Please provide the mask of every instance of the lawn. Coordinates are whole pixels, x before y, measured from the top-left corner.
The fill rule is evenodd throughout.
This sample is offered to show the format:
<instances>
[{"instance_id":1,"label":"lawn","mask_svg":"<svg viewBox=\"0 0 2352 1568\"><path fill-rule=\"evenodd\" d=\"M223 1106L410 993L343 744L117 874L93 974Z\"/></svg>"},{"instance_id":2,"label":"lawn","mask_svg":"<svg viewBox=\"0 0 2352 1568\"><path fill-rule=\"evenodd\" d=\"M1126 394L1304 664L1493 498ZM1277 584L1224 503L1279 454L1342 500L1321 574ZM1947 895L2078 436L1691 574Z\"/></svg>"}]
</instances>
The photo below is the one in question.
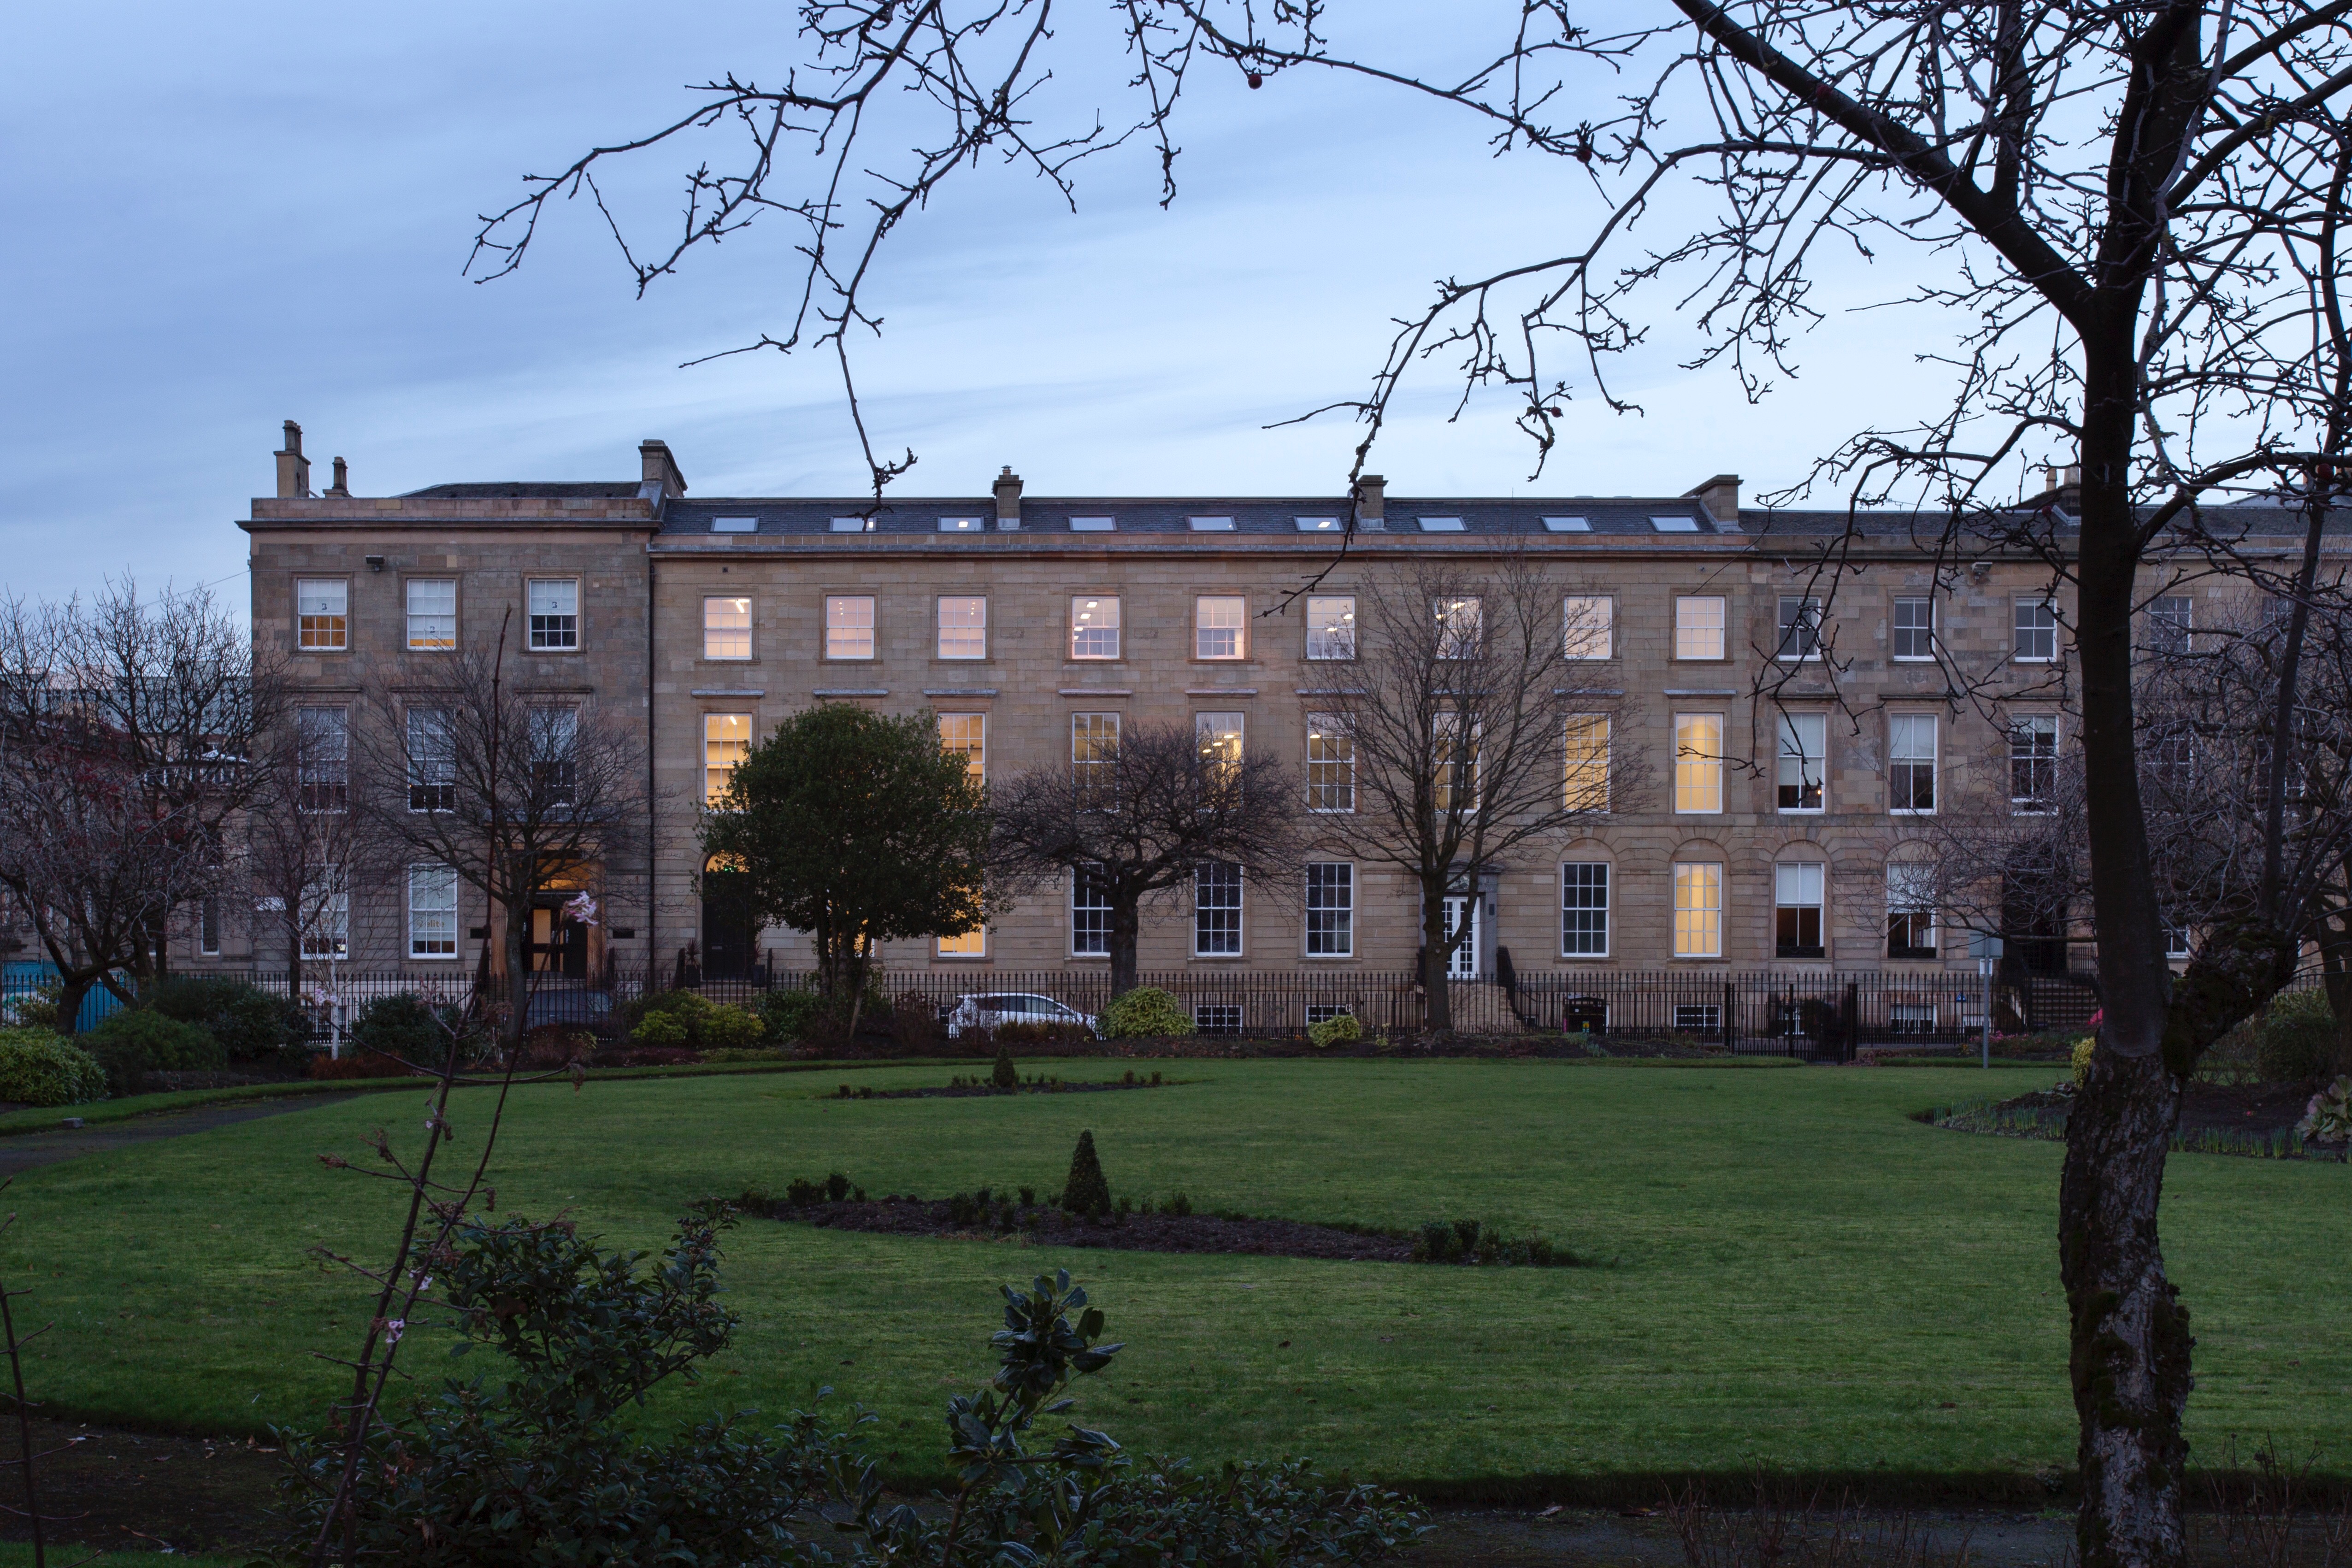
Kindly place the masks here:
<instances>
[{"instance_id":1,"label":"lawn","mask_svg":"<svg viewBox=\"0 0 2352 1568\"><path fill-rule=\"evenodd\" d=\"M517 1094L495 1161L499 1212L571 1215L617 1241L656 1246L683 1201L840 1169L874 1193L1058 1184L1079 1129L1093 1129L1114 1190L1264 1214L1396 1225L1471 1215L1607 1260L1590 1269L1471 1269L1028 1248L1018 1242L905 1240L748 1220L731 1237L726 1278L743 1328L704 1385L664 1399L657 1420L724 1401L782 1413L826 1384L879 1414L879 1443L902 1476L933 1471L941 1399L983 1373L996 1284L1063 1265L1089 1283L1128 1350L1080 1408L1128 1444L1206 1458L1304 1450L1332 1467L1463 1495L1564 1477L1587 1484L1663 1473L1855 1472L1994 1482L2064 1469L2074 1445L2053 1235L2059 1145L1937 1131L1908 1119L1931 1103L2044 1083L2052 1068L1839 1069L1543 1062L1307 1061L1175 1063L1181 1087L1097 1095L851 1101L823 1098L842 1077L878 1086L945 1081L941 1067L533 1088ZM366 1308L354 1281L310 1259L313 1245L382 1253L397 1191L316 1162L380 1125L414 1145L425 1097L384 1094L33 1171L9 1194L21 1217L0 1248L21 1321L55 1321L27 1366L34 1394L85 1418L234 1435L315 1415L334 1384L314 1352L352 1345ZM2190 1436L2201 1460L2266 1440L2352 1471L2340 1411L2352 1377L2352 1173L2345 1166L2189 1154L2173 1158L2165 1205L2168 1251L2200 1335ZM463 1150L478 1149L486 1101L463 1096L454 1117ZM411 1368L437 1370L438 1343L420 1336ZM1063 1076L1114 1076L1114 1065L1055 1063Z\"/></svg>"}]
</instances>

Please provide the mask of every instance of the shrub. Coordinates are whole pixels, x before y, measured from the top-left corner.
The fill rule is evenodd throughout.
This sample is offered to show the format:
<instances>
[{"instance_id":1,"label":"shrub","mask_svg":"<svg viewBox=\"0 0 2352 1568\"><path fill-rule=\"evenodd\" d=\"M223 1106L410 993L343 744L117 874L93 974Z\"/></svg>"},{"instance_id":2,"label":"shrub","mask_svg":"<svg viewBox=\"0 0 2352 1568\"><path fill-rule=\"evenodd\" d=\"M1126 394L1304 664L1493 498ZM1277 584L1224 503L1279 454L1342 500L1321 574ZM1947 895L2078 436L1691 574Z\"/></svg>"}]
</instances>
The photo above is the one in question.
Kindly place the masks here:
<instances>
[{"instance_id":1,"label":"shrub","mask_svg":"<svg viewBox=\"0 0 2352 1568\"><path fill-rule=\"evenodd\" d=\"M1071 1214L1087 1215L1108 1215L1111 1209L1111 1195L1098 1159L1090 1129L1083 1131L1076 1147L1059 1205Z\"/></svg>"},{"instance_id":2,"label":"shrub","mask_svg":"<svg viewBox=\"0 0 2352 1568\"><path fill-rule=\"evenodd\" d=\"M98 1041L83 1036L82 1045L100 1064L106 1079L106 1096L110 1099L121 1099L146 1092L148 1088L146 1062L142 1052L134 1045Z\"/></svg>"},{"instance_id":3,"label":"shrub","mask_svg":"<svg viewBox=\"0 0 2352 1568\"><path fill-rule=\"evenodd\" d=\"M0 1028L0 1099L44 1108L102 1100L108 1093L108 1075L95 1056L45 1029Z\"/></svg>"},{"instance_id":4,"label":"shrub","mask_svg":"<svg viewBox=\"0 0 2352 1568\"><path fill-rule=\"evenodd\" d=\"M1362 1038L1361 1025L1352 1013L1343 1012L1308 1027L1309 1042L1318 1048L1328 1048L1335 1045L1354 1044Z\"/></svg>"},{"instance_id":5,"label":"shrub","mask_svg":"<svg viewBox=\"0 0 2352 1568\"><path fill-rule=\"evenodd\" d=\"M1074 1024L1021 1021L1013 1021L998 1026L989 1037L992 1043L1001 1045L1045 1046L1085 1044L1094 1037L1085 1026Z\"/></svg>"},{"instance_id":6,"label":"shrub","mask_svg":"<svg viewBox=\"0 0 2352 1568\"><path fill-rule=\"evenodd\" d=\"M700 1019L698 1047L707 1049L744 1049L757 1045L766 1035L766 1023L754 1012L740 1006L719 1005L714 1007Z\"/></svg>"},{"instance_id":7,"label":"shrub","mask_svg":"<svg viewBox=\"0 0 2352 1568\"><path fill-rule=\"evenodd\" d=\"M441 1063L447 1052L450 1036L445 1025L456 1026L458 1021L453 1009L445 1009L438 1015L415 993L401 992L373 998L362 1006L349 1033L349 1053L402 1059L426 1067Z\"/></svg>"},{"instance_id":8,"label":"shrub","mask_svg":"<svg viewBox=\"0 0 2352 1568\"><path fill-rule=\"evenodd\" d=\"M2095 1037L2090 1037L2076 1040L2071 1051L2072 1081L2078 1089L2087 1082L2095 1047Z\"/></svg>"},{"instance_id":9,"label":"shrub","mask_svg":"<svg viewBox=\"0 0 2352 1568\"><path fill-rule=\"evenodd\" d=\"M32 991L11 997L0 1008L0 1028L32 1028L56 1034L59 1025L59 1009L62 1004L63 987L61 980L51 979L43 982Z\"/></svg>"},{"instance_id":10,"label":"shrub","mask_svg":"<svg viewBox=\"0 0 2352 1568\"><path fill-rule=\"evenodd\" d=\"M1193 1020L1171 994L1157 987L1139 986L1114 1000L1105 1011L1102 1021L1103 1033L1110 1038L1127 1038L1189 1036L1194 1032Z\"/></svg>"},{"instance_id":11,"label":"shrub","mask_svg":"<svg viewBox=\"0 0 2352 1568\"><path fill-rule=\"evenodd\" d=\"M1008 1050L1000 1049L996 1058L992 1076L992 1086L999 1089L1017 1089L1019 1085L1017 1069Z\"/></svg>"},{"instance_id":12,"label":"shrub","mask_svg":"<svg viewBox=\"0 0 2352 1568\"><path fill-rule=\"evenodd\" d=\"M2302 1083L2325 1078L2335 1066L2338 1045L2337 1023L2324 990L2315 988L2282 993L2273 998L2254 1028L2256 1066L2264 1082Z\"/></svg>"},{"instance_id":13,"label":"shrub","mask_svg":"<svg viewBox=\"0 0 2352 1568\"><path fill-rule=\"evenodd\" d=\"M226 1066L226 1057L219 1042L204 1028L166 1016L144 1006L120 1010L100 1022L89 1034L93 1042L136 1050L150 1071L191 1071L216 1069Z\"/></svg>"},{"instance_id":14,"label":"shrub","mask_svg":"<svg viewBox=\"0 0 2352 1568\"><path fill-rule=\"evenodd\" d=\"M230 1061L268 1061L289 1057L303 1060L310 1053L308 1024L299 1007L245 982L223 976L173 975L142 994L141 1003L164 1016L204 1027L218 1041Z\"/></svg>"},{"instance_id":15,"label":"shrub","mask_svg":"<svg viewBox=\"0 0 2352 1568\"><path fill-rule=\"evenodd\" d=\"M2352 1140L2352 1075L2338 1076L2330 1086L2314 1095L2296 1130L2303 1138L2317 1143L2342 1143Z\"/></svg>"},{"instance_id":16,"label":"shrub","mask_svg":"<svg viewBox=\"0 0 2352 1568\"><path fill-rule=\"evenodd\" d=\"M828 1015L823 996L814 991L800 987L763 991L756 1006L771 1043L790 1044L806 1040Z\"/></svg>"},{"instance_id":17,"label":"shrub","mask_svg":"<svg viewBox=\"0 0 2352 1568\"><path fill-rule=\"evenodd\" d=\"M628 1037L632 1044L647 1047L742 1050L757 1046L770 1032L768 1024L760 1015L746 1008L718 1004L691 990L679 990L656 994L630 1003L625 1010L632 1026Z\"/></svg>"},{"instance_id":18,"label":"shrub","mask_svg":"<svg viewBox=\"0 0 2352 1568\"><path fill-rule=\"evenodd\" d=\"M703 1060L716 1063L777 1061L785 1059L785 1052L772 1047L757 1047L745 1048L721 1048L704 1053Z\"/></svg>"}]
</instances>

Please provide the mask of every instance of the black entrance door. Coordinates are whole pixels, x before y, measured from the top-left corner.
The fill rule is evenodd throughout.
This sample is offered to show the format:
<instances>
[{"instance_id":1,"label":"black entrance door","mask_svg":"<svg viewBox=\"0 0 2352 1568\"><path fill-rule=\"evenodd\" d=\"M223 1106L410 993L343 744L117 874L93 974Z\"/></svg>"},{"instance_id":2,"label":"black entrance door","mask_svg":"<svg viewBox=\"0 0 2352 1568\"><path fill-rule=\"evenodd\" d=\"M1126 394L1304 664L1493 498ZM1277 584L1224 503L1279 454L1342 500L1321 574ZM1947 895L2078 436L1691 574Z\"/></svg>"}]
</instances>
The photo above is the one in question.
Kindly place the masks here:
<instances>
[{"instance_id":1,"label":"black entrance door","mask_svg":"<svg viewBox=\"0 0 2352 1568\"><path fill-rule=\"evenodd\" d=\"M702 879L702 973L706 979L746 979L751 976L754 963L756 927L748 900L748 877L740 871L706 870Z\"/></svg>"},{"instance_id":2,"label":"black entrance door","mask_svg":"<svg viewBox=\"0 0 2352 1568\"><path fill-rule=\"evenodd\" d=\"M566 914L562 901L551 901L533 909L526 955L531 972L583 980L588 974L588 928Z\"/></svg>"},{"instance_id":3,"label":"black entrance door","mask_svg":"<svg viewBox=\"0 0 2352 1568\"><path fill-rule=\"evenodd\" d=\"M2004 968L2032 975L2063 975L2068 972L2067 907L2053 868L2030 862L2011 868L2003 877L2002 929Z\"/></svg>"}]
</instances>

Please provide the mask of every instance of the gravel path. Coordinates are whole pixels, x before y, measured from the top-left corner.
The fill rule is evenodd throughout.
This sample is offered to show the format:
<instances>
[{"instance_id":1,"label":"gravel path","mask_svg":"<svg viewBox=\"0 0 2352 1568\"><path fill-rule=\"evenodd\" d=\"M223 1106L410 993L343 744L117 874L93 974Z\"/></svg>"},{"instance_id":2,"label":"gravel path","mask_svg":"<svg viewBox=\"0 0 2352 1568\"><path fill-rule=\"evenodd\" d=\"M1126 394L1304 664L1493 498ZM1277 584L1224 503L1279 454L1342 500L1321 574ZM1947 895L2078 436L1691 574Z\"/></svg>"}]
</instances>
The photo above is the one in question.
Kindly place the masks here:
<instances>
[{"instance_id":1,"label":"gravel path","mask_svg":"<svg viewBox=\"0 0 2352 1568\"><path fill-rule=\"evenodd\" d=\"M151 1115L95 1126L15 1135L0 1139L0 1176L81 1156L161 1139L184 1135L331 1104L356 1097L349 1092L287 1097L269 1100L224 1103ZM70 1110L59 1110L60 1120L71 1114Z\"/></svg>"}]
</instances>

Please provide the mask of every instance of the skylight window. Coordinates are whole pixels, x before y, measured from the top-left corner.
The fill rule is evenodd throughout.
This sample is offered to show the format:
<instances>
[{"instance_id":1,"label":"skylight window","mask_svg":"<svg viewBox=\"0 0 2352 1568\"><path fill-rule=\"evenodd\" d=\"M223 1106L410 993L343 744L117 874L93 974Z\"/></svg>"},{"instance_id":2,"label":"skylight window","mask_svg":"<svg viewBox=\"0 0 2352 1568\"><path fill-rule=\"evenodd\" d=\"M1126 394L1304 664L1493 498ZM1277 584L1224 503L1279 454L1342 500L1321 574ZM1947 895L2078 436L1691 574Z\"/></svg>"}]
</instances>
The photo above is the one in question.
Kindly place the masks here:
<instances>
[{"instance_id":1,"label":"skylight window","mask_svg":"<svg viewBox=\"0 0 2352 1568\"><path fill-rule=\"evenodd\" d=\"M871 520L862 517L835 517L830 520L830 531L836 533L848 532L863 532L871 531Z\"/></svg>"},{"instance_id":2,"label":"skylight window","mask_svg":"<svg viewBox=\"0 0 2352 1568\"><path fill-rule=\"evenodd\" d=\"M711 531L715 532L753 532L757 531L758 521L756 517L714 517L711 521Z\"/></svg>"},{"instance_id":3,"label":"skylight window","mask_svg":"<svg viewBox=\"0 0 2352 1568\"><path fill-rule=\"evenodd\" d=\"M1234 519L1229 516L1194 516L1188 519L1190 526L1193 531L1232 531L1234 527Z\"/></svg>"},{"instance_id":4,"label":"skylight window","mask_svg":"<svg viewBox=\"0 0 2352 1568\"><path fill-rule=\"evenodd\" d=\"M982 518L974 516L961 517L941 517L939 521L939 531L944 532L982 531Z\"/></svg>"},{"instance_id":5,"label":"skylight window","mask_svg":"<svg viewBox=\"0 0 2352 1568\"><path fill-rule=\"evenodd\" d=\"M1590 523L1588 518L1581 516L1547 516L1541 520L1547 531L1556 532L1590 531Z\"/></svg>"},{"instance_id":6,"label":"skylight window","mask_svg":"<svg viewBox=\"0 0 2352 1568\"><path fill-rule=\"evenodd\" d=\"M1695 518L1688 516L1675 516L1655 515L1650 520L1654 530L1660 532L1698 532L1698 526Z\"/></svg>"},{"instance_id":7,"label":"skylight window","mask_svg":"<svg viewBox=\"0 0 2352 1568\"><path fill-rule=\"evenodd\" d=\"M1295 521L1298 531L1341 531L1341 519L1335 517L1297 517Z\"/></svg>"},{"instance_id":8,"label":"skylight window","mask_svg":"<svg viewBox=\"0 0 2352 1568\"><path fill-rule=\"evenodd\" d=\"M1453 531L1464 531L1464 521L1459 517L1420 517L1418 521L1421 531L1426 532Z\"/></svg>"},{"instance_id":9,"label":"skylight window","mask_svg":"<svg viewBox=\"0 0 2352 1568\"><path fill-rule=\"evenodd\" d=\"M1072 531L1111 531L1115 530L1115 518L1110 516L1073 516L1068 520Z\"/></svg>"}]
</instances>

